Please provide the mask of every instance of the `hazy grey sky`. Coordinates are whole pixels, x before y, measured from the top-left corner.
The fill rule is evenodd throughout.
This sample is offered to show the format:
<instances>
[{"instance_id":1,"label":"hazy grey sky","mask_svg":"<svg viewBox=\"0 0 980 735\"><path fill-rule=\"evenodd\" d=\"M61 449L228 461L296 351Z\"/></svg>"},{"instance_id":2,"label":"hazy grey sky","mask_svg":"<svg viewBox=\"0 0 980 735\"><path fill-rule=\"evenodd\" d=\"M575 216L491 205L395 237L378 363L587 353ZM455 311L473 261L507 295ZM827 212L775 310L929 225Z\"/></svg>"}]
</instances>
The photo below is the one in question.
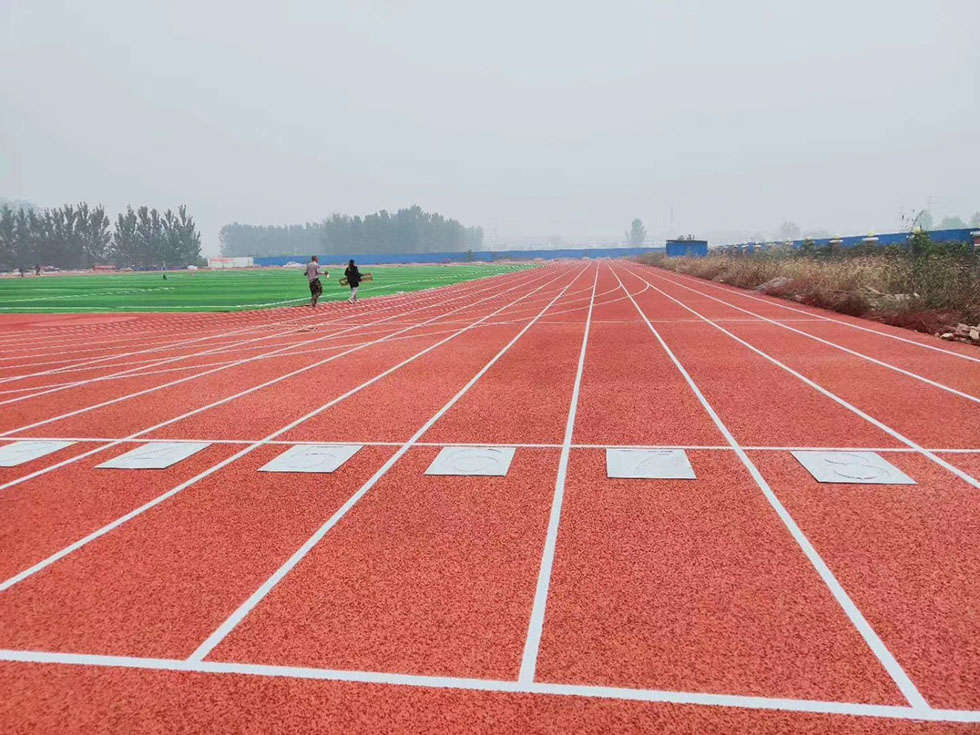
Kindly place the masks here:
<instances>
[{"instance_id":1,"label":"hazy grey sky","mask_svg":"<svg viewBox=\"0 0 980 735\"><path fill-rule=\"evenodd\" d=\"M357 214L417 204L487 229L488 240L560 235L570 241L618 238L636 215L659 237L673 230L719 237L774 231L784 219L842 234L896 229L899 210L929 205L935 215L970 216L980 204L980 0L632 2L314 2L276 2L0 0L0 196L24 198L45 206L86 199L117 209L142 202L163 208L186 202L201 225L206 251L216 251L218 229L227 222L286 223L314 220L335 211Z\"/></svg>"}]
</instances>

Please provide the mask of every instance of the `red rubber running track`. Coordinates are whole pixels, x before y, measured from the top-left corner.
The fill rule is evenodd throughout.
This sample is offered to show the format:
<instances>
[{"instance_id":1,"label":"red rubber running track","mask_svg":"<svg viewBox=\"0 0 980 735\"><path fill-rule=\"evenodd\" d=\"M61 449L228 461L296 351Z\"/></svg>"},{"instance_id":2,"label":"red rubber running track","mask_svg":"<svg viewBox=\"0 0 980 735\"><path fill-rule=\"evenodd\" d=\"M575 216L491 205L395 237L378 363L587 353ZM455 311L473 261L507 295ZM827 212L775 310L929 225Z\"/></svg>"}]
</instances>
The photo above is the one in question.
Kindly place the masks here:
<instances>
[{"instance_id":1,"label":"red rubber running track","mask_svg":"<svg viewBox=\"0 0 980 735\"><path fill-rule=\"evenodd\" d=\"M18 441L62 439L72 444L0 471L0 728L4 732L431 731L977 732L980 721L980 353L898 330L630 263L574 262L360 304L233 314L0 317L0 448ZM916 481L911 485L817 482L790 451L872 451ZM607 477L606 449L682 449L697 479L619 479ZM440 449L462 445L516 450L504 476L427 475ZM263 472L259 469L289 448L310 444L354 444L362 448L332 474ZM165 469L106 469L98 466L147 442L209 442L205 449Z\"/></svg>"}]
</instances>

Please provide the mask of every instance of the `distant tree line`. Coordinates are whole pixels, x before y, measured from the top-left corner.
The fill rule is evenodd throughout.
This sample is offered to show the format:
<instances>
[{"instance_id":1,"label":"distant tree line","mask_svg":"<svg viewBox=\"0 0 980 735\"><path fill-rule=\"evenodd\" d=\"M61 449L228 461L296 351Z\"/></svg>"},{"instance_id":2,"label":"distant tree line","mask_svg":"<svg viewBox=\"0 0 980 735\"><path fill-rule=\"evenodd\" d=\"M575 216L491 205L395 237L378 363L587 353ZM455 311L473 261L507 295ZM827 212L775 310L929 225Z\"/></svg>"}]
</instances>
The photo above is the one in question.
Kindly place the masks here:
<instances>
[{"instance_id":1,"label":"distant tree line","mask_svg":"<svg viewBox=\"0 0 980 735\"><path fill-rule=\"evenodd\" d=\"M53 266L64 269L77 269L109 264L140 269L168 267L183 267L201 262L200 235L185 206L163 212L143 206L137 208L127 207L126 212L118 215L113 228L103 207L81 203L48 209L36 209L25 207L0 206L0 270Z\"/></svg>"},{"instance_id":2,"label":"distant tree line","mask_svg":"<svg viewBox=\"0 0 980 735\"><path fill-rule=\"evenodd\" d=\"M480 248L483 241L483 230L478 227L465 227L457 221L438 214L425 212L417 205L392 214L384 210L363 217L335 214L319 223L279 226L246 225L237 223L224 226L220 232L221 252L225 257L317 254L336 255L372 253L454 252Z\"/></svg>"}]
</instances>

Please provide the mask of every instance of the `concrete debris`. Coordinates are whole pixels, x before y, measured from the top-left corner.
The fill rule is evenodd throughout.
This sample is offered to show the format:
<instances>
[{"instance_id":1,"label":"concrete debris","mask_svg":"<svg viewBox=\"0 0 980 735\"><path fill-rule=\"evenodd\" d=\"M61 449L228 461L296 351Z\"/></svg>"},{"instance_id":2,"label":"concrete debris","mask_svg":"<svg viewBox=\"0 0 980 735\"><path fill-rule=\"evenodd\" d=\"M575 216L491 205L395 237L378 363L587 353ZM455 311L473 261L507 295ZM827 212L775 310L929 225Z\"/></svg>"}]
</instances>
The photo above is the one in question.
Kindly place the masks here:
<instances>
[{"instance_id":1,"label":"concrete debris","mask_svg":"<svg viewBox=\"0 0 980 735\"><path fill-rule=\"evenodd\" d=\"M785 276L778 276L758 285L754 290L767 293L785 288L793 280Z\"/></svg>"},{"instance_id":2,"label":"concrete debris","mask_svg":"<svg viewBox=\"0 0 980 735\"><path fill-rule=\"evenodd\" d=\"M938 334L942 340L957 341L972 344L980 345L980 325L975 326L962 323L958 323L955 327L947 328L949 330Z\"/></svg>"}]
</instances>

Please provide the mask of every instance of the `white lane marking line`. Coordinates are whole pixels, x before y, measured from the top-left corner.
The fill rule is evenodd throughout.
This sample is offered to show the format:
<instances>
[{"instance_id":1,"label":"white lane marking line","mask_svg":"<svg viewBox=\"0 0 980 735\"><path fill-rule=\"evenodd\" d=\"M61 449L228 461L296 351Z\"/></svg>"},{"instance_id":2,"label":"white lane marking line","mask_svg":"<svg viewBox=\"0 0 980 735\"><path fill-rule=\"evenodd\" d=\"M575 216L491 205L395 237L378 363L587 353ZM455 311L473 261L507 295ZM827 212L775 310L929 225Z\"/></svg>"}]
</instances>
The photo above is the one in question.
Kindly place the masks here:
<instances>
[{"instance_id":1,"label":"white lane marking line","mask_svg":"<svg viewBox=\"0 0 980 735\"><path fill-rule=\"evenodd\" d=\"M298 374L349 354L367 346L382 342L396 335L438 320L443 316L447 316L473 307L481 303L499 298L501 295L520 288L525 288L527 284L520 283L499 293L465 304L457 308L402 329L368 343L362 344L287 374L279 376L261 384L172 418L119 440L114 440L108 445L94 449L7 482L0 485L0 491L8 488L113 447L126 440L131 440L182 420L224 404ZM529 292L523 299L559 279L560 275ZM361 326L368 326L387 321L393 317L386 317ZM427 305L401 314L428 310ZM466 295L451 300L465 299ZM10 435L21 430L11 430ZM10 438L6 435L0 435L0 438Z\"/></svg>"},{"instance_id":2,"label":"white lane marking line","mask_svg":"<svg viewBox=\"0 0 980 735\"><path fill-rule=\"evenodd\" d=\"M534 681L541 640L559 529L571 448L591 325L599 268L597 264L590 303L585 322L580 351L567 418L554 489L546 535L525 642L519 674L519 681L525 685Z\"/></svg>"},{"instance_id":3,"label":"white lane marking line","mask_svg":"<svg viewBox=\"0 0 980 735\"><path fill-rule=\"evenodd\" d=\"M919 374L875 358L826 339L756 313L725 301L667 278L661 277L661 280L705 297L753 316L760 320L780 327L847 353L946 391L976 403L980 403L980 398L935 381Z\"/></svg>"},{"instance_id":4,"label":"white lane marking line","mask_svg":"<svg viewBox=\"0 0 980 735\"><path fill-rule=\"evenodd\" d=\"M768 300L730 288L723 287L706 280L682 274L694 282L701 282L706 285L728 293L757 301L779 308L822 320L842 325L888 338L908 343L923 348L939 352L959 358L976 362L980 362L980 358L975 357L954 351L945 349L932 345L856 324L826 316L817 312L812 312L790 306L775 300ZM645 266L649 269L653 269L653 266Z\"/></svg>"},{"instance_id":5,"label":"white lane marking line","mask_svg":"<svg viewBox=\"0 0 980 735\"><path fill-rule=\"evenodd\" d=\"M416 431L414 435L405 443L296 551L206 639L201 643L187 660L201 661L232 632L237 625L296 567L327 533L354 507L436 422L460 400L520 339L553 304L559 300L588 267L577 273L561 291L501 349L448 401Z\"/></svg>"},{"instance_id":6,"label":"white lane marking line","mask_svg":"<svg viewBox=\"0 0 980 735\"><path fill-rule=\"evenodd\" d=\"M341 318L323 323L317 321L321 315L312 313L297 317L293 319L264 321L257 325L251 325L223 333L218 333L130 352L118 353L45 371L1 378L0 383L58 372L71 368L77 368L110 359L171 349L184 345L209 339L222 338L236 334L252 332L271 327L278 327L284 324L314 321L322 326L342 323L356 316L341 311ZM470 285L488 279L480 278L460 282L439 288L428 289L412 292L429 298L435 298L434 291L441 290L446 293L456 286ZM383 310L390 306L394 307L396 301L405 300L398 297L392 297L376 300L369 306L374 310ZM532 273L533 269L502 274L506 275L520 275L524 273ZM475 289L476 294L485 291L490 287ZM517 279L533 282L539 278ZM328 302L334 304L338 302ZM23 357L9 359L18 359Z\"/></svg>"},{"instance_id":7,"label":"white lane marking line","mask_svg":"<svg viewBox=\"0 0 980 735\"><path fill-rule=\"evenodd\" d=\"M460 690L534 694L549 696L572 696L601 699L709 706L906 720L973 723L980 722L980 710L920 709L904 706L712 693L615 687L581 684L534 683L527 685L514 681L444 676L417 675L375 671L343 670L309 667L211 661L196 661L157 658L0 649L0 660L9 662L56 665L139 669L154 671L190 672L213 675L238 675Z\"/></svg>"},{"instance_id":8,"label":"white lane marking line","mask_svg":"<svg viewBox=\"0 0 980 735\"><path fill-rule=\"evenodd\" d=\"M164 365L191 358L204 356L228 349L239 349L246 345L266 340L287 337L299 332L289 332L285 335L274 333L251 338L193 353L166 358L153 362L149 365L144 365L143 368ZM28 400L44 395L69 389L73 387L86 385L96 379L86 379L70 383L64 386L50 388L27 395L0 401L0 405ZM307 340L294 345L287 345L273 353L264 353L260 357L264 357L283 352L288 348L297 348L316 341L328 341L352 329L348 329L332 333L321 339ZM130 376L139 377L143 373L136 373L141 368L131 368L104 376L100 376L100 379ZM476 289L477 294L491 289ZM538 279L530 279L532 283ZM308 319L313 317L302 317Z\"/></svg>"},{"instance_id":9,"label":"white lane marking line","mask_svg":"<svg viewBox=\"0 0 980 735\"><path fill-rule=\"evenodd\" d=\"M655 286L654 290L660 293L702 319L706 322L760 356L784 370L830 399L859 416L899 441L922 454L974 487L980 489L980 481L969 474L959 469L882 422L876 419L839 396L736 335ZM625 270L633 276L644 280L628 269Z\"/></svg>"},{"instance_id":10,"label":"white lane marking line","mask_svg":"<svg viewBox=\"0 0 980 735\"><path fill-rule=\"evenodd\" d=\"M263 442L261 438L240 438L236 439L191 437L187 438L162 438L64 437L20 435L6 436L3 441L33 440L96 443L142 443L150 441L199 442L234 444L251 444L261 442L272 445L315 445L319 444L338 445L357 444L367 446L401 446L404 441L382 441L363 439L329 441L317 440L276 440ZM805 445L792 446L742 445L743 450L750 451L783 452L800 451L855 452L859 451L896 453L919 454L919 450L908 447L825 446ZM651 445L606 443L602 444L588 444L572 443L571 449L645 449L654 450L667 449L713 451L733 451L730 445L685 445L673 444ZM560 443L483 442L431 442L419 441L416 446L468 446L472 447L493 446L523 448L542 448L559 449L564 445ZM931 452L961 454L980 454L980 447L970 448L927 448Z\"/></svg>"},{"instance_id":11,"label":"white lane marking line","mask_svg":"<svg viewBox=\"0 0 980 735\"><path fill-rule=\"evenodd\" d=\"M0 432L0 438L68 418L77 415L118 403L214 374L307 345L323 342L327 340L352 331L387 321L397 316L404 316L404 312L398 312L394 315L370 322L366 325L354 324L335 332L293 344L286 345L267 352L237 360L227 364L134 392L29 424L5 431ZM397 335L433 320L434 318L421 323L392 332L389 336ZM520 284L502 292L498 292L475 303L491 299L520 287L525 284ZM474 304L468 304L447 313L454 313ZM358 345L357 349L373 344L379 340ZM425 306L411 311L424 311L432 307ZM304 369L320 366L322 361ZM349 350L334 357L351 353Z\"/></svg>"},{"instance_id":12,"label":"white lane marking line","mask_svg":"<svg viewBox=\"0 0 980 735\"><path fill-rule=\"evenodd\" d=\"M432 345L308 413L298 419L270 434L262 440L246 447L195 476L102 527L37 563L0 583L0 592L4 591L120 526L149 509L161 503L190 486L266 444L271 440L326 410L399 369L403 366L444 344L455 337L468 331L472 327L464 327L455 334ZM539 290L562 278L562 274L535 289L478 320L474 325L509 307ZM92 454L108 447L101 447L86 454ZM470 308L473 304L468 304L461 308ZM429 321L440 318L432 317Z\"/></svg>"},{"instance_id":13,"label":"white lane marking line","mask_svg":"<svg viewBox=\"0 0 980 735\"><path fill-rule=\"evenodd\" d=\"M929 705L914 684L857 607L809 540L772 490L768 483L707 400L693 379L653 325L648 322L648 326L709 416L754 479L768 501L828 588L842 609L908 701L916 709L928 709ZM633 305L645 319L645 313L634 300Z\"/></svg>"}]
</instances>

